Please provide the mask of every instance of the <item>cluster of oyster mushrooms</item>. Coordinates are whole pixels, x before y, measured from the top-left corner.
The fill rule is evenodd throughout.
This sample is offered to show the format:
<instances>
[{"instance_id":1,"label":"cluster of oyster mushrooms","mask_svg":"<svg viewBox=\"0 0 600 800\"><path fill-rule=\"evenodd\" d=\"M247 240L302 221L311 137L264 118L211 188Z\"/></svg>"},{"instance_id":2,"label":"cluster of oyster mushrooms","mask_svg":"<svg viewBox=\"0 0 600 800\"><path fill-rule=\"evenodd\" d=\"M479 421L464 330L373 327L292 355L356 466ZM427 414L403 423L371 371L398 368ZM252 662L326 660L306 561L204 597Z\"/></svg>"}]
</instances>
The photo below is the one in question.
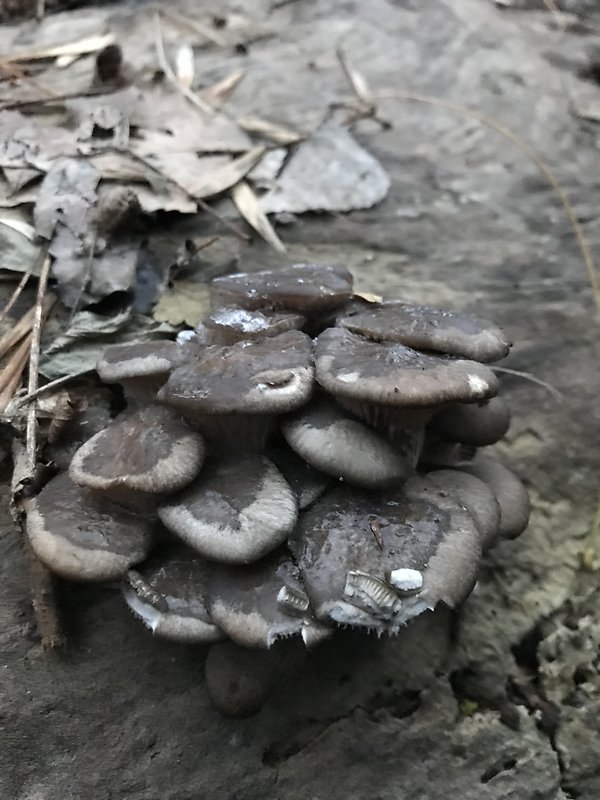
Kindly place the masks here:
<instances>
[{"instance_id":1,"label":"cluster of oyster mushrooms","mask_svg":"<svg viewBox=\"0 0 600 800\"><path fill-rule=\"evenodd\" d=\"M107 581L123 579L125 600L134 613L157 635L189 642L212 642L227 638L249 648L269 648L278 638L298 635L310 646L344 625L393 635L410 619L442 602L452 607L464 600L474 586L482 554L499 538L519 535L528 521L528 499L521 482L501 464L475 453L477 448L497 442L508 429L509 415L490 364L508 354L509 342L497 327L468 315L390 301L374 303L353 295L351 274L343 268L299 264L274 271L220 277L211 284L213 312L198 328L173 340L109 346L96 367L101 380L122 385L128 409L78 447L67 471L54 477L28 505L27 531L35 553L57 574L72 580Z\"/></svg>"}]
</instances>

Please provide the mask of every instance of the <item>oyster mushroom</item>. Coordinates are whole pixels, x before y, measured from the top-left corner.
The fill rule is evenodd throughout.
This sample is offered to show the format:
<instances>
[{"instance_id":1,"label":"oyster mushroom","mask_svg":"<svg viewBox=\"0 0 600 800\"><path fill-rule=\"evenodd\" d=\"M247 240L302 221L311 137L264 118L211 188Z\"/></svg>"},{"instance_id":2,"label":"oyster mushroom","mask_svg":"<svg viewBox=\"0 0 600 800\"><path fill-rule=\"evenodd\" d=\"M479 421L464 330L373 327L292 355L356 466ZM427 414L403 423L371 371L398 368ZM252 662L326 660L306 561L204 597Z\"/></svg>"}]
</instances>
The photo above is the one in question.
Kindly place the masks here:
<instances>
[{"instance_id":1,"label":"oyster mushroom","mask_svg":"<svg viewBox=\"0 0 600 800\"><path fill-rule=\"evenodd\" d=\"M499 537L504 538L513 538L521 534L525 529L529 520L530 504L526 488L516 475L497 461L490 458L479 458L473 462L462 462L458 465L461 470L471 474L488 484L497 499L500 509Z\"/></svg>"},{"instance_id":2,"label":"oyster mushroom","mask_svg":"<svg viewBox=\"0 0 600 800\"><path fill-rule=\"evenodd\" d=\"M331 634L331 628L317 622L312 614L308 598L302 587L296 570L287 553L278 553L245 567L228 567L218 564L210 575L208 601L211 617L230 639L240 645L252 648L269 649L278 639L296 635L300 636L308 647Z\"/></svg>"},{"instance_id":3,"label":"oyster mushroom","mask_svg":"<svg viewBox=\"0 0 600 800\"><path fill-rule=\"evenodd\" d=\"M330 401L320 399L303 409L291 418L282 423L281 429L290 447L314 468L333 477L366 488L378 488L405 480L414 469L418 455L418 448L405 447L404 451L393 447L381 436L362 422L352 418L340 408Z\"/></svg>"},{"instance_id":4,"label":"oyster mushroom","mask_svg":"<svg viewBox=\"0 0 600 800\"><path fill-rule=\"evenodd\" d=\"M26 529L32 548L39 559L58 575L74 581L104 581L122 578L130 567L142 561L148 554L154 539L154 525L153 520L102 500L73 483L67 474L61 474L51 480L36 497L26 500Z\"/></svg>"},{"instance_id":5,"label":"oyster mushroom","mask_svg":"<svg viewBox=\"0 0 600 800\"><path fill-rule=\"evenodd\" d=\"M205 446L200 433L191 430L172 410L158 406L149 406L122 417L84 443L76 452L70 464L69 475L75 483L104 494L115 501L134 508L157 504L163 495L179 490L191 482L200 470L204 459Z\"/></svg>"},{"instance_id":6,"label":"oyster mushroom","mask_svg":"<svg viewBox=\"0 0 600 800\"><path fill-rule=\"evenodd\" d=\"M210 643L223 639L223 634L211 619L206 606L207 583L210 565L195 552L182 546L171 546L168 550L158 553L134 570L129 571L123 589L125 601L134 614L156 635L167 639L189 643Z\"/></svg>"},{"instance_id":7,"label":"oyster mushroom","mask_svg":"<svg viewBox=\"0 0 600 800\"><path fill-rule=\"evenodd\" d=\"M158 389L162 386L181 353L177 344L169 340L154 340L141 342L107 346L96 364L96 369L101 380L106 383L120 383L123 387L127 401L130 406L141 406L154 401Z\"/></svg>"},{"instance_id":8,"label":"oyster mushroom","mask_svg":"<svg viewBox=\"0 0 600 800\"><path fill-rule=\"evenodd\" d=\"M371 629L379 633L395 633L411 618L436 606L440 600L452 607L465 598L473 587L481 551L480 536L473 519L452 496L432 490L427 499L417 492L374 494L341 487L324 496L302 515L289 543L298 563L307 593L318 620L332 620L338 624Z\"/></svg>"},{"instance_id":9,"label":"oyster mushroom","mask_svg":"<svg viewBox=\"0 0 600 800\"><path fill-rule=\"evenodd\" d=\"M441 410L434 416L429 424L429 428L449 442L457 442L475 447L490 445L500 440L507 433L510 423L510 412L505 401L499 397L494 397L480 403L464 404L453 404Z\"/></svg>"},{"instance_id":10,"label":"oyster mushroom","mask_svg":"<svg viewBox=\"0 0 600 800\"><path fill-rule=\"evenodd\" d=\"M247 341L275 336L294 329L299 330L305 324L305 319L301 314L281 312L272 312L264 313L258 310L250 311L240 308L217 308L203 323L212 344L230 345L243 340Z\"/></svg>"},{"instance_id":11,"label":"oyster mushroom","mask_svg":"<svg viewBox=\"0 0 600 800\"><path fill-rule=\"evenodd\" d=\"M458 469L441 469L428 473L425 477L417 476L410 479L405 486L405 490L409 492L420 491L425 496L432 491L437 491L447 492L455 497L474 519L481 538L482 550L486 550L493 545L498 535L500 524L500 508L492 489L483 481L473 475Z\"/></svg>"},{"instance_id":12,"label":"oyster mushroom","mask_svg":"<svg viewBox=\"0 0 600 800\"><path fill-rule=\"evenodd\" d=\"M174 408L202 430L209 439L221 450L227 446L238 452L242 447L261 450L273 426L273 415L293 410L307 402L313 392L314 374L311 339L300 331L290 331L274 337L250 342L239 342L230 346L209 346L192 362L175 369L158 395L160 401Z\"/></svg>"},{"instance_id":13,"label":"oyster mushroom","mask_svg":"<svg viewBox=\"0 0 600 800\"><path fill-rule=\"evenodd\" d=\"M510 342L499 328L491 323L463 312L448 311L422 306L413 306L397 301L388 301L378 304L371 304L367 307L355 307L348 313L341 312L335 324L374 341L396 342L418 350L432 351L482 362L498 361L509 353Z\"/></svg>"},{"instance_id":14,"label":"oyster mushroom","mask_svg":"<svg viewBox=\"0 0 600 800\"><path fill-rule=\"evenodd\" d=\"M197 481L160 507L158 513L166 527L207 558L234 564L248 563L260 558L283 543L296 522L298 512L294 494L282 475L268 459L259 456L208 461Z\"/></svg>"},{"instance_id":15,"label":"oyster mushroom","mask_svg":"<svg viewBox=\"0 0 600 800\"><path fill-rule=\"evenodd\" d=\"M311 505L325 490L331 482L330 476L316 470L302 459L292 450L282 444L281 446L274 445L269 448L267 455L281 473L296 496L298 507L301 510Z\"/></svg>"},{"instance_id":16,"label":"oyster mushroom","mask_svg":"<svg viewBox=\"0 0 600 800\"><path fill-rule=\"evenodd\" d=\"M352 296L352 275L343 267L308 264L298 264L278 269L251 273L242 273L215 278L211 284L211 291L213 308L226 307L240 307L248 310L267 309L292 311L308 315L320 314L343 304Z\"/></svg>"}]
</instances>

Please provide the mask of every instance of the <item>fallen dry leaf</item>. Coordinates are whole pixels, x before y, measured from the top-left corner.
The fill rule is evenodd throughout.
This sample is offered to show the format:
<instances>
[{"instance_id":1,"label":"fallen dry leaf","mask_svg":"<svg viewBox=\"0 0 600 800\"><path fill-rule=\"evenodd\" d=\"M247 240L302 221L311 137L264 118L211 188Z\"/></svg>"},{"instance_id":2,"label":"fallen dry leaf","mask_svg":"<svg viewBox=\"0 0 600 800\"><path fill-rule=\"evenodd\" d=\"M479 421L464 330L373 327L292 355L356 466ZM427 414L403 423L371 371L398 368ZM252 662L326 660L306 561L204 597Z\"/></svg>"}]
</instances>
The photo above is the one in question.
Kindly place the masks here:
<instances>
[{"instance_id":1,"label":"fallen dry leaf","mask_svg":"<svg viewBox=\"0 0 600 800\"><path fill-rule=\"evenodd\" d=\"M175 74L180 85L186 89L190 89L193 83L195 69L193 48L190 45L184 44L178 48L175 59Z\"/></svg>"},{"instance_id":2,"label":"fallen dry leaf","mask_svg":"<svg viewBox=\"0 0 600 800\"><path fill-rule=\"evenodd\" d=\"M227 100L235 88L241 81L245 74L245 70L239 69L233 72L228 76L212 85L202 90L201 95L206 102L212 106L218 106Z\"/></svg>"},{"instance_id":3,"label":"fallen dry leaf","mask_svg":"<svg viewBox=\"0 0 600 800\"><path fill-rule=\"evenodd\" d=\"M77 56L97 52L114 42L114 34L103 34L86 37L78 41L46 48L35 50L18 52L7 56L3 56L1 60L4 63L10 63L30 61L58 58L64 56Z\"/></svg>"},{"instance_id":4,"label":"fallen dry leaf","mask_svg":"<svg viewBox=\"0 0 600 800\"><path fill-rule=\"evenodd\" d=\"M261 206L266 213L320 211L347 211L370 207L383 199L389 190L390 180L380 163L360 145L356 141L346 129L332 120L320 127L310 138L299 144L282 171L273 188L261 200Z\"/></svg>"},{"instance_id":5,"label":"fallen dry leaf","mask_svg":"<svg viewBox=\"0 0 600 800\"><path fill-rule=\"evenodd\" d=\"M262 147L255 147L243 155L205 172L204 174L200 174L194 184L193 196L200 198L207 198L218 194L229 189L244 178L261 157L266 149Z\"/></svg>"},{"instance_id":6,"label":"fallen dry leaf","mask_svg":"<svg viewBox=\"0 0 600 800\"><path fill-rule=\"evenodd\" d=\"M155 320L176 326L184 324L194 327L209 313L210 305L210 295L208 284L204 283L188 281L178 281L160 297L154 309L153 315Z\"/></svg>"},{"instance_id":7,"label":"fallen dry leaf","mask_svg":"<svg viewBox=\"0 0 600 800\"><path fill-rule=\"evenodd\" d=\"M242 215L251 226L278 252L285 253L286 249L276 233L261 207L257 197L248 184L244 181L241 181L232 188L232 198L236 206Z\"/></svg>"},{"instance_id":8,"label":"fallen dry leaf","mask_svg":"<svg viewBox=\"0 0 600 800\"><path fill-rule=\"evenodd\" d=\"M68 228L74 236L81 237L90 231L90 213L97 198L96 190L101 176L87 160L63 158L56 160L42 181L34 210L34 222L37 233L44 238L51 239L56 226L60 223Z\"/></svg>"},{"instance_id":9,"label":"fallen dry leaf","mask_svg":"<svg viewBox=\"0 0 600 800\"><path fill-rule=\"evenodd\" d=\"M304 136L298 132L284 126L273 123L266 120L255 117L245 117L238 120L239 125L246 131L263 137L281 145L289 145L297 143L303 140Z\"/></svg>"}]
</instances>

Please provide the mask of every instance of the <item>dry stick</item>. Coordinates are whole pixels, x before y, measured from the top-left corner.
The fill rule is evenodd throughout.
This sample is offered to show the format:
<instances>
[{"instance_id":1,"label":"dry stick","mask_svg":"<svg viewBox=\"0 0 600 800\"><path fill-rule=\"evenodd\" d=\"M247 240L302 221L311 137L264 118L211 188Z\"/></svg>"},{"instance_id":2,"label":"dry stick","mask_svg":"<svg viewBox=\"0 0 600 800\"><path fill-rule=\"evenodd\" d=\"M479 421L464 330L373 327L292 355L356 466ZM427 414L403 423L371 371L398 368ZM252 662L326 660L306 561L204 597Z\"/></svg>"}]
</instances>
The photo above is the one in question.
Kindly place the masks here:
<instances>
[{"instance_id":1,"label":"dry stick","mask_svg":"<svg viewBox=\"0 0 600 800\"><path fill-rule=\"evenodd\" d=\"M13 397L21 381L23 372L27 363L30 350L31 340L31 333L29 333L13 352L4 367L0 378L1 382L0 397L0 414L3 413L6 407Z\"/></svg>"},{"instance_id":2,"label":"dry stick","mask_svg":"<svg viewBox=\"0 0 600 800\"><path fill-rule=\"evenodd\" d=\"M160 67L167 78L179 92L194 105L209 115L214 115L214 109L204 101L191 90L183 86L178 80L176 75L167 60L162 37L159 12L155 12L155 45Z\"/></svg>"},{"instance_id":3,"label":"dry stick","mask_svg":"<svg viewBox=\"0 0 600 800\"><path fill-rule=\"evenodd\" d=\"M216 33L212 31L209 27L198 21L187 17L177 12L161 6L153 6L155 12L159 12L168 19L180 26L185 27L194 31L220 47L226 47L227 43L223 38Z\"/></svg>"},{"instance_id":4,"label":"dry stick","mask_svg":"<svg viewBox=\"0 0 600 800\"><path fill-rule=\"evenodd\" d=\"M21 280L15 289L12 295L0 313L0 321L2 321L7 314L11 311L23 290L32 273L29 271L22 276Z\"/></svg>"},{"instance_id":5,"label":"dry stick","mask_svg":"<svg viewBox=\"0 0 600 800\"><path fill-rule=\"evenodd\" d=\"M52 649L63 643L64 639L61 629L57 604L55 579L50 572L35 555L27 540L26 548L30 582L35 618L43 649ZM50 257L46 255L40 274L31 337L31 345L29 361L28 394L35 392L38 386L41 331L45 306L47 309L46 291L51 262ZM28 406L26 429L26 477L33 478L35 471L37 455L37 424L36 413L37 405L35 401Z\"/></svg>"},{"instance_id":6,"label":"dry stick","mask_svg":"<svg viewBox=\"0 0 600 800\"><path fill-rule=\"evenodd\" d=\"M89 369L63 376L47 383L37 389L33 392L22 397L17 401L17 405L21 406L31 402L43 395L72 381L87 375L91 375L94 371L93 369Z\"/></svg>"},{"instance_id":7,"label":"dry stick","mask_svg":"<svg viewBox=\"0 0 600 800\"><path fill-rule=\"evenodd\" d=\"M447 109L462 116L473 119L491 128L510 141L526 155L530 158L558 196L575 234L586 269L597 309L600 313L600 285L595 270L594 261L586 238L568 196L550 169L531 146L510 129L493 118L476 111L439 98L417 93L391 90L377 93L374 97L378 99L401 99L423 103Z\"/></svg>"}]
</instances>

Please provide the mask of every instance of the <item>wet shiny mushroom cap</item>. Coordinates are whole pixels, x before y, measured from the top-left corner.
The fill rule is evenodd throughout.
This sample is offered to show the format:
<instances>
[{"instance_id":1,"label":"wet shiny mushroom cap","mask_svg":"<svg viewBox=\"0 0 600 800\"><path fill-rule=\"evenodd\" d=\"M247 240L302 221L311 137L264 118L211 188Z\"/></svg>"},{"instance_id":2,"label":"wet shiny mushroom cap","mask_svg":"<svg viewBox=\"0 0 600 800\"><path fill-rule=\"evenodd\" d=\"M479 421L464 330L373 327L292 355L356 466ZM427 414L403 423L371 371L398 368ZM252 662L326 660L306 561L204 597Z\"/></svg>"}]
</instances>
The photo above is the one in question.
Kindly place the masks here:
<instances>
[{"instance_id":1,"label":"wet shiny mushroom cap","mask_svg":"<svg viewBox=\"0 0 600 800\"><path fill-rule=\"evenodd\" d=\"M330 619L339 624L370 628L382 632L395 633L408 619L436 605L440 599L450 605L460 602L473 587L481 550L479 534L471 516L451 497L424 498L418 493L398 492L380 494L363 492L347 487L341 487L319 499L308 511L302 513L289 542L298 563L308 596L318 619Z\"/></svg>"},{"instance_id":2,"label":"wet shiny mushroom cap","mask_svg":"<svg viewBox=\"0 0 600 800\"><path fill-rule=\"evenodd\" d=\"M207 586L210 564L193 551L183 546L172 545L158 553L134 570L129 571L123 589L124 596L128 606L154 634L163 638L190 643L197 642L209 643L222 640L223 634L211 619L206 606Z\"/></svg>"},{"instance_id":3,"label":"wet shiny mushroom cap","mask_svg":"<svg viewBox=\"0 0 600 800\"><path fill-rule=\"evenodd\" d=\"M313 391L314 373L311 339L300 331L290 331L271 338L249 342L244 341L230 346L209 346L192 362L173 371L169 379L158 395L159 400L185 414L218 414L239 413L262 414L290 411L307 402Z\"/></svg>"},{"instance_id":4,"label":"wet shiny mushroom cap","mask_svg":"<svg viewBox=\"0 0 600 800\"><path fill-rule=\"evenodd\" d=\"M211 291L213 308L235 306L250 310L267 309L294 311L304 314L319 314L341 305L352 296L352 276L344 267L309 264L297 264L276 270L237 274L220 277L213 280L211 284Z\"/></svg>"},{"instance_id":5,"label":"wet shiny mushroom cap","mask_svg":"<svg viewBox=\"0 0 600 800\"><path fill-rule=\"evenodd\" d=\"M320 398L282 423L282 432L292 450L314 468L335 478L366 488L378 488L405 480L414 469L418 454L414 449L404 451L392 447L383 437L363 423L351 417L333 402Z\"/></svg>"},{"instance_id":6,"label":"wet shiny mushroom cap","mask_svg":"<svg viewBox=\"0 0 600 800\"><path fill-rule=\"evenodd\" d=\"M336 321L337 325L376 341L396 342L418 350L434 351L482 362L496 361L506 356L510 348L510 343L501 330L491 323L464 312L447 311L423 306L413 306L397 301L389 301L379 304L373 304L365 308L354 308L347 314L341 313Z\"/></svg>"},{"instance_id":7,"label":"wet shiny mushroom cap","mask_svg":"<svg viewBox=\"0 0 600 800\"><path fill-rule=\"evenodd\" d=\"M159 406L149 406L118 419L108 427L96 434L79 448L71 462L69 473L74 482L88 488L108 493L118 500L126 503L127 495L119 490L131 490L147 495L159 495L176 491L190 483L200 470L204 459L205 447L201 434L191 430L172 410Z\"/></svg>"},{"instance_id":8,"label":"wet shiny mushroom cap","mask_svg":"<svg viewBox=\"0 0 600 800\"><path fill-rule=\"evenodd\" d=\"M247 647L258 648L270 648L277 639L295 635L301 636L312 643L319 634L324 638L331 630L316 622L311 612L308 598L303 590L295 567L287 552L274 554L245 568L216 565L210 576L208 599L210 613L213 619L234 642Z\"/></svg>"},{"instance_id":9,"label":"wet shiny mushroom cap","mask_svg":"<svg viewBox=\"0 0 600 800\"><path fill-rule=\"evenodd\" d=\"M234 458L207 462L200 476L192 485L160 507L158 513L165 526L176 534L190 546L208 558L233 564L248 563L260 558L281 544L295 525L298 513L295 495L281 474L269 460L263 457Z\"/></svg>"},{"instance_id":10,"label":"wet shiny mushroom cap","mask_svg":"<svg viewBox=\"0 0 600 800\"><path fill-rule=\"evenodd\" d=\"M239 341L265 338L275 336L290 330L298 330L305 324L305 317L297 313L249 311L245 309L228 307L216 309L203 323L214 344L233 344Z\"/></svg>"},{"instance_id":11,"label":"wet shiny mushroom cap","mask_svg":"<svg viewBox=\"0 0 600 800\"><path fill-rule=\"evenodd\" d=\"M333 395L360 401L399 407L429 407L448 402L476 402L492 396L497 392L498 383L494 373L484 365L471 361L423 354L400 344L384 342L372 342L343 328L329 328L318 336L315 347L316 378L319 384Z\"/></svg>"},{"instance_id":12,"label":"wet shiny mushroom cap","mask_svg":"<svg viewBox=\"0 0 600 800\"><path fill-rule=\"evenodd\" d=\"M151 341L107 346L96 365L96 369L101 380L107 383L117 382L138 377L166 376L172 367L177 354L177 346L175 342L168 340L155 340Z\"/></svg>"},{"instance_id":13,"label":"wet shiny mushroom cap","mask_svg":"<svg viewBox=\"0 0 600 800\"><path fill-rule=\"evenodd\" d=\"M38 558L54 572L67 579L78 581L104 581L122 578L130 567L142 561L147 555L153 543L155 525L151 517L131 512L104 500L100 501L89 492L73 483L66 473L50 480L37 497L28 500L26 530L32 547Z\"/></svg>"}]
</instances>

